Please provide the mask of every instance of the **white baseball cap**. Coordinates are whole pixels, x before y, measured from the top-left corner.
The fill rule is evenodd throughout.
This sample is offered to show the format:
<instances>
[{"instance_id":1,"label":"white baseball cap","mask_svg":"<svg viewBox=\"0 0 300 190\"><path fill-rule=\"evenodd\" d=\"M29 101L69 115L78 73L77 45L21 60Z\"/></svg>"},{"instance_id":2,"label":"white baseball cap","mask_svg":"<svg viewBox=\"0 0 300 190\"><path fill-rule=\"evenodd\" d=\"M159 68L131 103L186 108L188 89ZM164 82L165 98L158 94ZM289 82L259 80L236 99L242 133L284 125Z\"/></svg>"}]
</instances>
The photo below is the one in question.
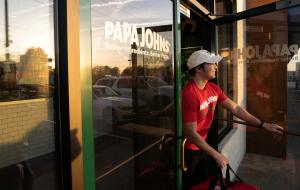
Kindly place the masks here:
<instances>
[{"instance_id":1,"label":"white baseball cap","mask_svg":"<svg viewBox=\"0 0 300 190\"><path fill-rule=\"evenodd\" d=\"M188 60L187 65L189 70L193 69L195 67L204 63L218 63L224 57L217 55L213 54L209 52L206 50L199 50L194 52L193 52L190 56Z\"/></svg>"}]
</instances>

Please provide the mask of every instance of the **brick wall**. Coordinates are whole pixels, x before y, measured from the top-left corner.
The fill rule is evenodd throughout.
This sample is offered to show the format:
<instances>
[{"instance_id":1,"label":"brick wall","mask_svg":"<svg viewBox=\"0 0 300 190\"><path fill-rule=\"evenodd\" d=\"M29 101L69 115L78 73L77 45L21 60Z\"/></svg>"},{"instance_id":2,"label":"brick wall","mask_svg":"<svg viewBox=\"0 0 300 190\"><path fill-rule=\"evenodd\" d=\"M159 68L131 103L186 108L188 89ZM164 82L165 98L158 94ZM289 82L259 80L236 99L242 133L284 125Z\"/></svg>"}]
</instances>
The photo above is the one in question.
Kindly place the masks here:
<instances>
[{"instance_id":1,"label":"brick wall","mask_svg":"<svg viewBox=\"0 0 300 190\"><path fill-rule=\"evenodd\" d=\"M27 100L7 102L0 102L0 168L45 154L54 151L54 134L53 111L53 103L52 99L34 99L32 100Z\"/></svg>"}]
</instances>

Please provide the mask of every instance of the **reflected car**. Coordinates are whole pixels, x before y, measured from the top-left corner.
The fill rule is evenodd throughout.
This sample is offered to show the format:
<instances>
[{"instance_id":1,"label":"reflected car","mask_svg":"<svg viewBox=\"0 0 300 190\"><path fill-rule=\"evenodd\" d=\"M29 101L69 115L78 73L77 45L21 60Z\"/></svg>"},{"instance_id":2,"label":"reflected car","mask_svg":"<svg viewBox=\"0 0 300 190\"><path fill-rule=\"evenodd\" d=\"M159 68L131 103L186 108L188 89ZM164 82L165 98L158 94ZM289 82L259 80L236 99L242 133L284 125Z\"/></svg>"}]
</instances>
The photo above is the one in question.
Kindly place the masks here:
<instances>
[{"instance_id":1,"label":"reflected car","mask_svg":"<svg viewBox=\"0 0 300 190\"><path fill-rule=\"evenodd\" d=\"M162 109L173 101L174 95L174 89L172 85L170 85L163 80L157 77L151 76L137 76L137 96L136 94L137 99L147 103L151 108L150 107L151 110L156 109L154 110ZM112 80L115 80L111 87L113 89L119 93L126 97L133 98L134 98L132 91L133 87L133 83L132 78L131 76L122 76L120 77Z\"/></svg>"},{"instance_id":2,"label":"reflected car","mask_svg":"<svg viewBox=\"0 0 300 190\"><path fill-rule=\"evenodd\" d=\"M107 77L105 77L101 78L96 81L95 85L100 85L112 87L112 86L115 82L117 79L117 77L111 76Z\"/></svg>"},{"instance_id":3,"label":"reflected car","mask_svg":"<svg viewBox=\"0 0 300 190\"><path fill-rule=\"evenodd\" d=\"M107 86L99 85L93 85L93 107L95 120L99 120L103 121L108 124L114 125L119 123L123 121L128 121L134 112L133 107L133 100L130 98L121 96L121 94L120 94L111 88ZM145 103L139 101L137 107L141 108L141 107L145 106Z\"/></svg>"}]
</instances>

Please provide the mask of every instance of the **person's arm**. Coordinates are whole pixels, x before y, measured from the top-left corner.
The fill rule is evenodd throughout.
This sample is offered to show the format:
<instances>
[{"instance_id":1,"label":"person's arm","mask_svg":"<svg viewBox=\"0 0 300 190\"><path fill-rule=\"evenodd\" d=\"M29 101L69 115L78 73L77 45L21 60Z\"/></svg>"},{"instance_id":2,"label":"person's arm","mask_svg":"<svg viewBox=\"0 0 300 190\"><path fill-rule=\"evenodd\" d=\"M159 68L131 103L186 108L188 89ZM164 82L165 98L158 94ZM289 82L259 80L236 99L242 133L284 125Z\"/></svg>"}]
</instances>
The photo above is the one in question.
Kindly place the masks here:
<instances>
[{"instance_id":1,"label":"person's arm","mask_svg":"<svg viewBox=\"0 0 300 190\"><path fill-rule=\"evenodd\" d=\"M186 137L191 142L209 155L214 158L219 166L223 168L224 167L229 163L228 159L213 148L208 144L206 142L197 132L196 130L197 126L197 123L195 122L192 122L188 123L184 123L183 130Z\"/></svg>"},{"instance_id":2,"label":"person's arm","mask_svg":"<svg viewBox=\"0 0 300 190\"><path fill-rule=\"evenodd\" d=\"M229 98L228 98L222 102L221 103L222 107L223 107L233 113L234 115L250 124L251 125L258 126L260 125L262 121L254 116L248 112L243 108L234 102ZM282 134L282 131L284 129L276 124L268 123L263 123L262 128L271 132L274 132Z\"/></svg>"}]
</instances>

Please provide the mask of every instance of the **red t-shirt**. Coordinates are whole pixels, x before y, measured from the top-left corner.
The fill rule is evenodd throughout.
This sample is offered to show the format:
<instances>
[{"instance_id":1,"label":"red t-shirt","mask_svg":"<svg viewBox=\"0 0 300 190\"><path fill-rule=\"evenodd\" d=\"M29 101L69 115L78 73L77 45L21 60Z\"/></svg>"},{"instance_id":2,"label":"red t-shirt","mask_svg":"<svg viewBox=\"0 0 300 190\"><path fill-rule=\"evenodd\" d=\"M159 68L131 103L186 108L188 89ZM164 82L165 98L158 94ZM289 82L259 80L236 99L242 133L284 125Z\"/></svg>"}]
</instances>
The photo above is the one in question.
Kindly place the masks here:
<instances>
[{"instance_id":1,"label":"red t-shirt","mask_svg":"<svg viewBox=\"0 0 300 190\"><path fill-rule=\"evenodd\" d=\"M218 86L211 82L207 82L204 89L199 89L194 81L190 81L182 90L182 113L183 123L197 122L197 131L205 141L211 124L213 119L216 104L221 102L227 99L227 96L223 92ZM192 150L199 150L199 148L188 140L187 141L185 147Z\"/></svg>"}]
</instances>

